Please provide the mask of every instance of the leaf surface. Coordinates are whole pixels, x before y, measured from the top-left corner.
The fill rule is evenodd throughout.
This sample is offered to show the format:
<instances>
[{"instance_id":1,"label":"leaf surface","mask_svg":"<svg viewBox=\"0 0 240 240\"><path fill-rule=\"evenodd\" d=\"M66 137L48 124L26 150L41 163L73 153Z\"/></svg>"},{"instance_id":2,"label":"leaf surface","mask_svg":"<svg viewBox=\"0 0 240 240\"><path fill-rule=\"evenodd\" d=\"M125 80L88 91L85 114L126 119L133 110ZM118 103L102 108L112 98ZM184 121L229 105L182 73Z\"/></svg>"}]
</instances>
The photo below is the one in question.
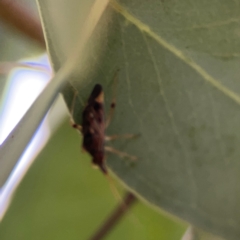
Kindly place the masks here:
<instances>
[{"instance_id":1,"label":"leaf surface","mask_svg":"<svg viewBox=\"0 0 240 240\"><path fill-rule=\"evenodd\" d=\"M76 88L79 94L74 110L75 121L81 124L81 112L94 84L99 83L104 86L107 110L111 101L113 76L118 68L120 70L117 89L117 106L113 120L107 132L109 134L140 133L141 137L134 140L123 140L112 143L113 147L140 157L134 166L127 161L121 161L118 156L108 155L107 164L119 178L130 188L150 203L163 209L203 229L230 239L239 239L240 235L239 225L240 221L240 191L238 184L240 177L240 139L239 135L240 129L240 94L239 68L240 30L239 23L240 1L173 1L139 1L134 0L117 2L112 1L89 42L89 47L86 51L90 52L88 61L86 74L69 79L70 84L63 92L66 102L70 108ZM63 57L52 57L53 62L63 62ZM56 42L53 46L60 51L64 51ZM95 41L101 42L101 53Z\"/></svg>"}]
</instances>

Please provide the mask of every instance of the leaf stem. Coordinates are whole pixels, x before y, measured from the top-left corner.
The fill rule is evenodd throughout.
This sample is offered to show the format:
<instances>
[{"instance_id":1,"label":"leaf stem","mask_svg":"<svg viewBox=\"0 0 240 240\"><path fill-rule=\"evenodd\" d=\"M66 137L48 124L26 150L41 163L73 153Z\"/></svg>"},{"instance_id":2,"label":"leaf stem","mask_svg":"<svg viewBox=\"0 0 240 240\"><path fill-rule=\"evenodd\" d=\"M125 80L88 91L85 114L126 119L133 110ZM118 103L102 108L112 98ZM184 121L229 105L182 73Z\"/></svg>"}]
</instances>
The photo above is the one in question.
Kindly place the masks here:
<instances>
[{"instance_id":1,"label":"leaf stem","mask_svg":"<svg viewBox=\"0 0 240 240\"><path fill-rule=\"evenodd\" d=\"M93 236L88 239L90 240L99 240L106 236L113 228L124 215L130 209L134 202L136 202L137 198L132 193L128 192L127 193L122 203L119 205L117 207L111 214L99 229L95 232Z\"/></svg>"}]
</instances>

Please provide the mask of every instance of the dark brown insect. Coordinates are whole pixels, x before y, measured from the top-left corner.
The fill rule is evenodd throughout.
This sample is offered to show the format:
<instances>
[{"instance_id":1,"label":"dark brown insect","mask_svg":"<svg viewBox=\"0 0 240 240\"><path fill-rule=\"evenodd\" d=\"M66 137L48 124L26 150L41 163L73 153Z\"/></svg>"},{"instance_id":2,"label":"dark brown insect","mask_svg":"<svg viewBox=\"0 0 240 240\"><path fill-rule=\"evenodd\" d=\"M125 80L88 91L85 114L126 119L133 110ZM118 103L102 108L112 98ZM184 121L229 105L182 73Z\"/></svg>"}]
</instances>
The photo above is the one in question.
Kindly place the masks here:
<instances>
[{"instance_id":1,"label":"dark brown insect","mask_svg":"<svg viewBox=\"0 0 240 240\"><path fill-rule=\"evenodd\" d=\"M92 162L94 165L99 167L104 174L107 174L108 172L105 161L106 156L105 152L109 152L114 153L122 157L126 157L132 160L136 160L137 158L124 152L121 152L109 146L105 146L105 142L108 141L114 140L118 138L132 138L137 135L131 134L119 135L105 136L105 130L108 126L112 118L114 109L116 105L115 97L113 98L109 115L107 119L105 119L104 104L104 93L101 84L96 84L91 93L82 115L82 126L75 124L72 120L72 126L77 129L82 133L83 137L83 142L82 146L84 150L88 152L92 157Z\"/></svg>"},{"instance_id":2,"label":"dark brown insect","mask_svg":"<svg viewBox=\"0 0 240 240\"><path fill-rule=\"evenodd\" d=\"M83 149L87 151L92 157L93 164L99 166L102 171L106 174L107 172L104 159L105 157L104 147L105 139L104 141L105 133L105 126L104 107L103 102L104 104L104 95L102 89L102 85L96 84L88 100L87 106L85 108L82 115L82 123L83 145Z\"/></svg>"}]
</instances>

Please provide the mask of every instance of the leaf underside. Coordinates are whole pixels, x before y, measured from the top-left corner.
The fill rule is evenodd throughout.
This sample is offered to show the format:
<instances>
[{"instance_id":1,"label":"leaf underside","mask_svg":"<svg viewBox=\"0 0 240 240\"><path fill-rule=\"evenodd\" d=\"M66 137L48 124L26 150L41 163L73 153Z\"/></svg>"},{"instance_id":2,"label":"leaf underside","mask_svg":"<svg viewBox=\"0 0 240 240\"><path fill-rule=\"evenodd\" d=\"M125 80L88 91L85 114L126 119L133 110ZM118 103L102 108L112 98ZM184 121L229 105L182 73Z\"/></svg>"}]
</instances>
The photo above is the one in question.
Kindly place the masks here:
<instances>
[{"instance_id":1,"label":"leaf underside","mask_svg":"<svg viewBox=\"0 0 240 240\"><path fill-rule=\"evenodd\" d=\"M120 69L117 87L117 105L113 120L107 131L107 135L130 133L142 134L138 139L114 141L111 145L116 148L138 157L138 161L133 165L127 161L121 161L118 156L108 154L107 165L128 186L149 202L199 227L228 239L239 239L240 235L240 190L238 186L240 179L240 123L240 83L239 79L240 19L240 1L170 1L149 1L125 0L120 3L112 2L99 23L101 31L97 29L88 43L92 48L87 68L91 70L89 75L81 76L81 84L78 77L73 77L63 92L67 104L70 108L76 88L79 92L74 109L74 118L77 123L81 123L81 113L87 98L96 82L102 84L105 94L106 112L111 101L113 77L117 69ZM95 39L101 39L102 52L98 56L94 51ZM57 70L59 60L53 58Z\"/></svg>"}]
</instances>

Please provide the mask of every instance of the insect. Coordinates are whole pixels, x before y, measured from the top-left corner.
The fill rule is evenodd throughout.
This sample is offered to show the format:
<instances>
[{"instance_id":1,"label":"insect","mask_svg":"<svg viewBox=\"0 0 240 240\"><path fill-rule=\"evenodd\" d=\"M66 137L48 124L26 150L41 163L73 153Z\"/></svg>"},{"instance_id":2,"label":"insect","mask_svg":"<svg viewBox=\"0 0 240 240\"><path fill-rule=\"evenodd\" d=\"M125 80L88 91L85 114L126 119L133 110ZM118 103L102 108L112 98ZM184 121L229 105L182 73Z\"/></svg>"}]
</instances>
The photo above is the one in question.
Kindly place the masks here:
<instances>
[{"instance_id":1,"label":"insect","mask_svg":"<svg viewBox=\"0 0 240 240\"><path fill-rule=\"evenodd\" d=\"M83 150L88 152L91 156L93 165L97 166L107 176L108 172L106 165L106 152L114 153L122 157L126 157L132 160L136 160L136 157L120 151L104 144L108 141L111 141L120 138L133 138L137 136L136 134L129 134L119 135L105 136L105 131L112 119L114 110L116 106L116 101L115 97L113 97L108 117L105 120L104 101L104 94L102 86L100 84L96 84L93 89L89 97L86 105L83 111L82 116L82 125L77 125L72 119L72 126L77 129L82 133L83 138L83 142L82 146Z\"/></svg>"}]
</instances>

